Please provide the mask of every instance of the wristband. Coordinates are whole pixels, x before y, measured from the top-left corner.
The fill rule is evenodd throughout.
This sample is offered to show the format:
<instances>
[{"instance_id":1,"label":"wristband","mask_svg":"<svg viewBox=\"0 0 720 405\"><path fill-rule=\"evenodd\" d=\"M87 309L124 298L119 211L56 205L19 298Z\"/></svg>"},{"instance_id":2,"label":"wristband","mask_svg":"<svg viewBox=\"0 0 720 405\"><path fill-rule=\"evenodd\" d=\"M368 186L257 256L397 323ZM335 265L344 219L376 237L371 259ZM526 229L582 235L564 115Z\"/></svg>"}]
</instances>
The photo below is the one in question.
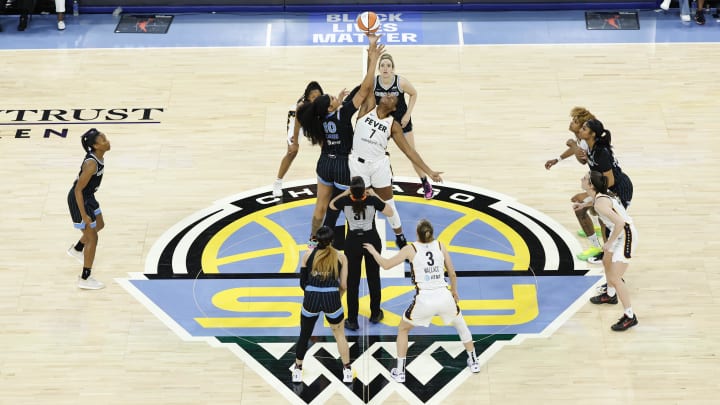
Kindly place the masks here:
<instances>
[{"instance_id":1,"label":"wristband","mask_svg":"<svg viewBox=\"0 0 720 405\"><path fill-rule=\"evenodd\" d=\"M562 155L561 157L560 155L557 159L558 162L562 161L563 159Z\"/></svg>"}]
</instances>

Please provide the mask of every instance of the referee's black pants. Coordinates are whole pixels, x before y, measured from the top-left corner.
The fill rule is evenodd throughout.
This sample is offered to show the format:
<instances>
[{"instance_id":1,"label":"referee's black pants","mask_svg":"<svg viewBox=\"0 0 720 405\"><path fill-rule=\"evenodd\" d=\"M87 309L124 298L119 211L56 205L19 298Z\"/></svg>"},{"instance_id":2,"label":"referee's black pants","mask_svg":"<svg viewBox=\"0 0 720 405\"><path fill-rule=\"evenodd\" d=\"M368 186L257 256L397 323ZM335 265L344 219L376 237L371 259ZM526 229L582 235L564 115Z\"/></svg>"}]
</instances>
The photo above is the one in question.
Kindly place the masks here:
<instances>
[{"instance_id":1,"label":"referee's black pants","mask_svg":"<svg viewBox=\"0 0 720 405\"><path fill-rule=\"evenodd\" d=\"M365 265L367 281L369 291L371 316L378 316L381 311L380 307L381 299L381 287L379 270L379 266L371 254L362 247L363 243L369 243L373 245L377 251L381 251L382 247L379 235L376 230L361 232L349 231L346 239L344 252L348 261L347 302L348 308L347 319L351 321L357 322L358 314L358 306L359 287L361 276L361 267L363 256L365 259Z\"/></svg>"}]
</instances>

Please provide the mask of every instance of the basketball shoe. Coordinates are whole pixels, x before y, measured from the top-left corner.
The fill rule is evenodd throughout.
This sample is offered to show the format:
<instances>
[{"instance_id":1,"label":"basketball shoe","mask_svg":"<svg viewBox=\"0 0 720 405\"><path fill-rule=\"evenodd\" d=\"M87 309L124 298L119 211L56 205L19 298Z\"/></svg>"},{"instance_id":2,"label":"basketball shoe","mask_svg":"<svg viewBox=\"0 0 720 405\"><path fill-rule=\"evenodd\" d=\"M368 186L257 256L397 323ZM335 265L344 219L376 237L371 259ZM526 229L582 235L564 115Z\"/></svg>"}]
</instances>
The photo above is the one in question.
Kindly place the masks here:
<instances>
[{"instance_id":1,"label":"basketball shoe","mask_svg":"<svg viewBox=\"0 0 720 405\"><path fill-rule=\"evenodd\" d=\"M404 371L400 371L396 368L391 369L391 375L392 377L396 382L403 383L405 382L406 376Z\"/></svg>"},{"instance_id":2,"label":"basketball shoe","mask_svg":"<svg viewBox=\"0 0 720 405\"><path fill-rule=\"evenodd\" d=\"M607 293L603 293L599 295L594 297L590 297L590 302L594 304L616 304L618 303L618 299L617 294L611 297Z\"/></svg>"},{"instance_id":3,"label":"basketball shoe","mask_svg":"<svg viewBox=\"0 0 720 405\"><path fill-rule=\"evenodd\" d=\"M352 383L354 378L353 377L353 373L351 368L343 368L343 382L346 383Z\"/></svg>"},{"instance_id":4,"label":"basketball shoe","mask_svg":"<svg viewBox=\"0 0 720 405\"><path fill-rule=\"evenodd\" d=\"M602 264L603 256L604 258L604 253L602 252L598 254L598 255L590 257L587 260L588 263L593 264Z\"/></svg>"},{"instance_id":5,"label":"basketball shoe","mask_svg":"<svg viewBox=\"0 0 720 405\"><path fill-rule=\"evenodd\" d=\"M467 360L467 364L471 371L471 372L475 373L479 373L481 370L479 363L480 362L474 361L472 361L469 357Z\"/></svg>"},{"instance_id":6,"label":"basketball shoe","mask_svg":"<svg viewBox=\"0 0 720 405\"><path fill-rule=\"evenodd\" d=\"M301 383L302 381L302 370L301 368L297 368L295 364L294 364L292 368L292 374L291 378L293 383Z\"/></svg>"},{"instance_id":7,"label":"basketball shoe","mask_svg":"<svg viewBox=\"0 0 720 405\"><path fill-rule=\"evenodd\" d=\"M273 184L272 196L277 197L282 197L283 194L282 189L282 180L280 179L276 179Z\"/></svg>"},{"instance_id":8,"label":"basketball shoe","mask_svg":"<svg viewBox=\"0 0 720 405\"><path fill-rule=\"evenodd\" d=\"M612 325L611 328L614 331L624 331L638 324L637 316L635 315L631 318L624 314L623 313L623 317L620 318L617 323Z\"/></svg>"},{"instance_id":9,"label":"basketball shoe","mask_svg":"<svg viewBox=\"0 0 720 405\"><path fill-rule=\"evenodd\" d=\"M577 231L577 235L586 239L587 235L584 230L581 229ZM601 227L599 226L594 226L595 234L599 237L601 237Z\"/></svg>"},{"instance_id":10,"label":"basketball shoe","mask_svg":"<svg viewBox=\"0 0 720 405\"><path fill-rule=\"evenodd\" d=\"M67 251L67 254L71 257L75 258L80 264L84 264L84 253L83 251L79 251L75 249L75 244L73 243Z\"/></svg>"},{"instance_id":11,"label":"basketball shoe","mask_svg":"<svg viewBox=\"0 0 720 405\"><path fill-rule=\"evenodd\" d=\"M427 199L432 199L434 195L433 192L433 188L429 181L426 177L422 177L424 178L421 178L423 191L424 193L424 198Z\"/></svg>"},{"instance_id":12,"label":"basketball shoe","mask_svg":"<svg viewBox=\"0 0 720 405\"><path fill-rule=\"evenodd\" d=\"M91 276L86 279L82 279L79 275L78 278L78 287L82 289L93 290L97 290L101 289L105 287L104 283L98 281Z\"/></svg>"},{"instance_id":13,"label":"basketball shoe","mask_svg":"<svg viewBox=\"0 0 720 405\"><path fill-rule=\"evenodd\" d=\"M602 248L592 246L581 253L580 253L576 255L578 259L586 261L587 260L591 257L592 257L596 256L603 251Z\"/></svg>"}]
</instances>

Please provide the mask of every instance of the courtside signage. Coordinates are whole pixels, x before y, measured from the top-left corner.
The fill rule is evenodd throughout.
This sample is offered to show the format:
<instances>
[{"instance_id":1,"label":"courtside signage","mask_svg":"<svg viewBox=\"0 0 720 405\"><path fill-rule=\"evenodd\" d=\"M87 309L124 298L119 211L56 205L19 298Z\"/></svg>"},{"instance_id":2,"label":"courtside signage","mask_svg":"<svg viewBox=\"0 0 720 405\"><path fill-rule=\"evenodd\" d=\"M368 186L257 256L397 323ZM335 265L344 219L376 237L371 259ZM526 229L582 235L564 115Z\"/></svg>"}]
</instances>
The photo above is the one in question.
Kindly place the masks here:
<instances>
[{"instance_id":1,"label":"courtside signage","mask_svg":"<svg viewBox=\"0 0 720 405\"><path fill-rule=\"evenodd\" d=\"M77 132L78 135L84 133L88 127L108 125L127 124L161 124L160 117L166 108L161 107L103 107L101 108L50 108L10 109L0 110L0 138L48 138L55 137L66 138L71 133Z\"/></svg>"}]
</instances>

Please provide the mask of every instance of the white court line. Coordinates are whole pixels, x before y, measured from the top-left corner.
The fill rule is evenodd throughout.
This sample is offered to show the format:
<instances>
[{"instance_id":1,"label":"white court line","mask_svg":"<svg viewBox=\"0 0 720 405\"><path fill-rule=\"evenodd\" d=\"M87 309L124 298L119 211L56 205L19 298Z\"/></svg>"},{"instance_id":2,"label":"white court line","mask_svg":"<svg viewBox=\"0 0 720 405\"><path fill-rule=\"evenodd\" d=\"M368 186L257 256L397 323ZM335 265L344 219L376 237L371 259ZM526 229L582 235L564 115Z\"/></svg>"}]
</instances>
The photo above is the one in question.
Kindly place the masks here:
<instances>
[{"instance_id":1,"label":"white court line","mask_svg":"<svg viewBox=\"0 0 720 405\"><path fill-rule=\"evenodd\" d=\"M462 23L460 20L457 24L458 30L459 45L464 45L464 39Z\"/></svg>"},{"instance_id":2,"label":"white court line","mask_svg":"<svg viewBox=\"0 0 720 405\"><path fill-rule=\"evenodd\" d=\"M266 35L266 42L265 46L268 47L272 46L271 45L271 40L272 24L270 23L267 24Z\"/></svg>"}]
</instances>

